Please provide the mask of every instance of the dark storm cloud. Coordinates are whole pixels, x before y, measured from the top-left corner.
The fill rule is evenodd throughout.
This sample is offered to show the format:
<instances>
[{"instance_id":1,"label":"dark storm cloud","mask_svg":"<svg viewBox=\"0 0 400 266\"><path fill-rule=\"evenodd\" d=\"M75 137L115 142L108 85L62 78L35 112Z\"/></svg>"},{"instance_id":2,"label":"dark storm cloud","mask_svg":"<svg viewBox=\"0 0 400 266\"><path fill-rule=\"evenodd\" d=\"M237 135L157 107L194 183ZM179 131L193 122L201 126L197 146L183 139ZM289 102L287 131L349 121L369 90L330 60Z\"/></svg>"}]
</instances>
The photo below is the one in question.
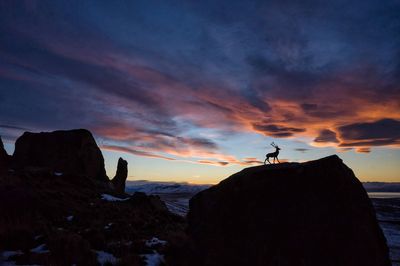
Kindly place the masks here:
<instances>
[{"instance_id":1,"label":"dark storm cloud","mask_svg":"<svg viewBox=\"0 0 400 266\"><path fill-rule=\"evenodd\" d=\"M295 151L298 151L304 153L310 150L311 149L303 148L296 148Z\"/></svg>"},{"instance_id":2,"label":"dark storm cloud","mask_svg":"<svg viewBox=\"0 0 400 266\"><path fill-rule=\"evenodd\" d=\"M336 133L328 129L326 129L320 131L318 136L314 139L314 142L321 143L337 143L339 142L337 138Z\"/></svg>"},{"instance_id":3,"label":"dark storm cloud","mask_svg":"<svg viewBox=\"0 0 400 266\"><path fill-rule=\"evenodd\" d=\"M343 126L338 128L339 133L341 138L343 143L339 144L344 147L349 146L369 146L392 145L400 143L400 121L391 119L384 119L373 122L361 123L356 123Z\"/></svg>"},{"instance_id":4,"label":"dark storm cloud","mask_svg":"<svg viewBox=\"0 0 400 266\"><path fill-rule=\"evenodd\" d=\"M297 133L305 132L307 130L303 128L298 128L281 126L273 124L266 124L260 123L262 124L255 124L253 125L254 129L262 133L267 136L280 137L288 137L292 136Z\"/></svg>"}]
</instances>

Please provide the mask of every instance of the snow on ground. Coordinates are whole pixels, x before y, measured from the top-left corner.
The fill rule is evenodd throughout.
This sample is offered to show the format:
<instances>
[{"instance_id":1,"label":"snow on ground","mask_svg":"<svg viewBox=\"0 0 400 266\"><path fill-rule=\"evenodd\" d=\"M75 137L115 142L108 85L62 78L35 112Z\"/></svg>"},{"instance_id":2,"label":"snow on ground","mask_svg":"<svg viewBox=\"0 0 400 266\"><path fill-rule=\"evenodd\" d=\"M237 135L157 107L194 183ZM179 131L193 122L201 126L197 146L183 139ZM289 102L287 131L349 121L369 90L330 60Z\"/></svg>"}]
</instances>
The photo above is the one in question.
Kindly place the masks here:
<instances>
[{"instance_id":1,"label":"snow on ground","mask_svg":"<svg viewBox=\"0 0 400 266\"><path fill-rule=\"evenodd\" d=\"M113 254L105 252L106 251L95 251L97 255L97 260L101 266L109 264L116 265L118 261L118 260Z\"/></svg>"},{"instance_id":2,"label":"snow on ground","mask_svg":"<svg viewBox=\"0 0 400 266\"><path fill-rule=\"evenodd\" d=\"M142 192L153 195L158 195L166 204L168 209L172 212L181 216L185 216L187 214L189 203L189 199L197 193L201 191L210 187L210 185L199 185L182 182L181 183L175 182L157 182L142 180L136 181L126 181L126 192L132 194L136 192Z\"/></svg>"},{"instance_id":3,"label":"snow on ground","mask_svg":"<svg viewBox=\"0 0 400 266\"><path fill-rule=\"evenodd\" d=\"M41 254L51 252L47 249L46 244L42 244L38 246L34 248L33 248L30 250L31 252Z\"/></svg>"},{"instance_id":4,"label":"snow on ground","mask_svg":"<svg viewBox=\"0 0 400 266\"><path fill-rule=\"evenodd\" d=\"M75 216L69 215L71 216L67 216L66 219L68 221L72 221L74 217Z\"/></svg>"},{"instance_id":5,"label":"snow on ground","mask_svg":"<svg viewBox=\"0 0 400 266\"><path fill-rule=\"evenodd\" d=\"M14 261L9 261L9 258L16 255L21 255L24 253L20 250L16 250L18 251L4 251L0 253L0 265L5 266L12 266L16 265Z\"/></svg>"},{"instance_id":6,"label":"snow on ground","mask_svg":"<svg viewBox=\"0 0 400 266\"><path fill-rule=\"evenodd\" d=\"M101 197L102 200L111 201L111 202L120 201L125 201L129 199L129 197L127 198L121 198L115 197L111 195L107 194L102 194Z\"/></svg>"},{"instance_id":7,"label":"snow on ground","mask_svg":"<svg viewBox=\"0 0 400 266\"><path fill-rule=\"evenodd\" d=\"M168 195L170 194L163 194L159 196L165 203L170 212L177 214L184 217L187 213L189 209L189 198L173 198Z\"/></svg>"},{"instance_id":8,"label":"snow on ground","mask_svg":"<svg viewBox=\"0 0 400 266\"><path fill-rule=\"evenodd\" d=\"M368 194L372 200L373 205L375 209L379 224L387 240L387 243L389 247L391 260L393 266L400 266L400 199L395 197L376 197L370 193Z\"/></svg>"},{"instance_id":9,"label":"snow on ground","mask_svg":"<svg viewBox=\"0 0 400 266\"><path fill-rule=\"evenodd\" d=\"M54 172L54 175L57 176L61 176L64 174L61 172Z\"/></svg>"},{"instance_id":10,"label":"snow on ground","mask_svg":"<svg viewBox=\"0 0 400 266\"><path fill-rule=\"evenodd\" d=\"M112 223L108 223L108 224L104 226L104 229L108 229L114 224Z\"/></svg>"},{"instance_id":11,"label":"snow on ground","mask_svg":"<svg viewBox=\"0 0 400 266\"><path fill-rule=\"evenodd\" d=\"M146 240L145 245L148 247L152 247L158 245L162 245L162 246L166 244L167 242L168 241L158 239L157 237L154 237L149 240Z\"/></svg>"},{"instance_id":12,"label":"snow on ground","mask_svg":"<svg viewBox=\"0 0 400 266\"><path fill-rule=\"evenodd\" d=\"M15 266L17 265L15 261L9 261L5 260L5 261L0 258L0 265L5 266Z\"/></svg>"},{"instance_id":13,"label":"snow on ground","mask_svg":"<svg viewBox=\"0 0 400 266\"><path fill-rule=\"evenodd\" d=\"M158 266L164 262L164 256L155 251L151 254L147 254L141 255L145 260L147 266Z\"/></svg>"},{"instance_id":14,"label":"snow on ground","mask_svg":"<svg viewBox=\"0 0 400 266\"><path fill-rule=\"evenodd\" d=\"M44 236L42 235L38 235L34 237L34 240L38 240L40 238Z\"/></svg>"}]
</instances>

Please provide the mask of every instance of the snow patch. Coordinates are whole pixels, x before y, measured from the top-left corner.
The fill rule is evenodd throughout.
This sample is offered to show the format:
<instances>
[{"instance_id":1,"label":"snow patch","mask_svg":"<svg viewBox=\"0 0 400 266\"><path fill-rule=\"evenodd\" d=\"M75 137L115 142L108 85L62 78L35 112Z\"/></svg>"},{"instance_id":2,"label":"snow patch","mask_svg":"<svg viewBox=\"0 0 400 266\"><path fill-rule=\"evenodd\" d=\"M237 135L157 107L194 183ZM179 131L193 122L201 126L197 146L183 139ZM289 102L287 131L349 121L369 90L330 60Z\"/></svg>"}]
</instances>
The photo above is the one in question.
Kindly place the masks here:
<instances>
[{"instance_id":1,"label":"snow patch","mask_svg":"<svg viewBox=\"0 0 400 266\"><path fill-rule=\"evenodd\" d=\"M151 254L147 254L141 255L145 260L147 266L158 266L163 263L164 263L164 255L159 254L157 251L155 251Z\"/></svg>"},{"instance_id":2,"label":"snow patch","mask_svg":"<svg viewBox=\"0 0 400 266\"><path fill-rule=\"evenodd\" d=\"M114 224L112 223L108 223L105 227L104 225L104 229L108 229Z\"/></svg>"},{"instance_id":3,"label":"snow patch","mask_svg":"<svg viewBox=\"0 0 400 266\"><path fill-rule=\"evenodd\" d=\"M105 252L106 251L95 251L97 256L97 260L101 266L108 264L116 265L118 261L118 260L113 254Z\"/></svg>"},{"instance_id":4,"label":"snow patch","mask_svg":"<svg viewBox=\"0 0 400 266\"><path fill-rule=\"evenodd\" d=\"M20 250L15 250L17 251L4 251L0 253L1 259L3 259L7 260L9 257L17 255L21 255L24 253Z\"/></svg>"},{"instance_id":5,"label":"snow patch","mask_svg":"<svg viewBox=\"0 0 400 266\"><path fill-rule=\"evenodd\" d=\"M42 237L44 236L42 235L38 235L34 237L34 240L37 240L41 238Z\"/></svg>"},{"instance_id":6,"label":"snow patch","mask_svg":"<svg viewBox=\"0 0 400 266\"><path fill-rule=\"evenodd\" d=\"M68 221L72 221L74 217L75 216L69 215L71 216L66 217L67 222Z\"/></svg>"},{"instance_id":7,"label":"snow patch","mask_svg":"<svg viewBox=\"0 0 400 266\"><path fill-rule=\"evenodd\" d=\"M127 198L122 198L124 199L116 197L115 197L111 195L107 194L102 194L101 197L102 200L111 201L111 202L120 201L125 201L129 199L129 197Z\"/></svg>"},{"instance_id":8,"label":"snow patch","mask_svg":"<svg viewBox=\"0 0 400 266\"><path fill-rule=\"evenodd\" d=\"M54 175L57 176L61 176L64 174L61 172L54 172Z\"/></svg>"},{"instance_id":9,"label":"snow patch","mask_svg":"<svg viewBox=\"0 0 400 266\"><path fill-rule=\"evenodd\" d=\"M46 245L46 244L42 244L36 247L37 248L32 248L30 251L34 253L42 254L50 252L47 248Z\"/></svg>"},{"instance_id":10,"label":"snow patch","mask_svg":"<svg viewBox=\"0 0 400 266\"><path fill-rule=\"evenodd\" d=\"M149 240L146 240L145 245L148 247L152 247L158 245L162 245L162 246L166 244L167 242L168 241L158 239L157 237L154 237Z\"/></svg>"}]
</instances>

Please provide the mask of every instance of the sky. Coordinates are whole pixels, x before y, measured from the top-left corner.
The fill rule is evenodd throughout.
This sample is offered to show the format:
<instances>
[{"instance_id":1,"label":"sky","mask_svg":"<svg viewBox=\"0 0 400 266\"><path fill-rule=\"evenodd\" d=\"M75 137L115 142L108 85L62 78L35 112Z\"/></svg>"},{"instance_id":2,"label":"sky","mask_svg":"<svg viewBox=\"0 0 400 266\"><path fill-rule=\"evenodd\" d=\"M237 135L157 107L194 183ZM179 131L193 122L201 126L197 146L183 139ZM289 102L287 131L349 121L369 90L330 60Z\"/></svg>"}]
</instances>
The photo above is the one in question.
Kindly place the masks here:
<instances>
[{"instance_id":1,"label":"sky","mask_svg":"<svg viewBox=\"0 0 400 266\"><path fill-rule=\"evenodd\" d=\"M293 1L289 0L257 1L46 1L0 1L0 134L10 155L16 138L26 131L37 132L63 129L86 128L92 132L105 157L107 175L113 177L119 156L128 159L130 180L138 179L200 183L215 183L246 167L262 164L266 153L275 151L269 143L274 142L281 147L279 160L301 162L337 153L362 181L400 181L400 2L396 0Z\"/></svg>"}]
</instances>

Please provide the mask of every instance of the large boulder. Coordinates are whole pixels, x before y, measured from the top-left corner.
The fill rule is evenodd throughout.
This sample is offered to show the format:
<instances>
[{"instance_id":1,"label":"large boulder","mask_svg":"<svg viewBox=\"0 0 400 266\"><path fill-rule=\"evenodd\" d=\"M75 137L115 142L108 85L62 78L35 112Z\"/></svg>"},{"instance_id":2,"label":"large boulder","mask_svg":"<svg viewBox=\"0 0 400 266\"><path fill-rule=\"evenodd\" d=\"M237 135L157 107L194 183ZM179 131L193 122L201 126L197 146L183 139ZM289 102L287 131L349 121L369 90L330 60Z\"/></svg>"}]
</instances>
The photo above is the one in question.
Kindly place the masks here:
<instances>
[{"instance_id":1,"label":"large boulder","mask_svg":"<svg viewBox=\"0 0 400 266\"><path fill-rule=\"evenodd\" d=\"M18 138L15 144L15 151L13 155L13 162L16 168L20 169L39 168L45 168L61 174L66 174L78 176L85 176L96 180L108 182L104 166L104 159L101 152L96 143L92 135L88 130L82 129L73 130L35 133L25 132L22 136Z\"/></svg>"},{"instance_id":2,"label":"large boulder","mask_svg":"<svg viewBox=\"0 0 400 266\"><path fill-rule=\"evenodd\" d=\"M190 210L188 216L188 231L193 243L195 252L191 265L222 265L321 266L390 266L390 262L385 238L377 222L374 210L369 198L361 183L339 157L331 156L319 160L302 163L285 163L247 168L222 181L217 185L199 193L190 200Z\"/></svg>"},{"instance_id":3,"label":"large boulder","mask_svg":"<svg viewBox=\"0 0 400 266\"><path fill-rule=\"evenodd\" d=\"M113 185L116 192L121 193L125 193L125 183L127 178L128 172L128 165L127 161L121 158L119 158L118 162L117 169L115 177L111 181Z\"/></svg>"}]
</instances>

